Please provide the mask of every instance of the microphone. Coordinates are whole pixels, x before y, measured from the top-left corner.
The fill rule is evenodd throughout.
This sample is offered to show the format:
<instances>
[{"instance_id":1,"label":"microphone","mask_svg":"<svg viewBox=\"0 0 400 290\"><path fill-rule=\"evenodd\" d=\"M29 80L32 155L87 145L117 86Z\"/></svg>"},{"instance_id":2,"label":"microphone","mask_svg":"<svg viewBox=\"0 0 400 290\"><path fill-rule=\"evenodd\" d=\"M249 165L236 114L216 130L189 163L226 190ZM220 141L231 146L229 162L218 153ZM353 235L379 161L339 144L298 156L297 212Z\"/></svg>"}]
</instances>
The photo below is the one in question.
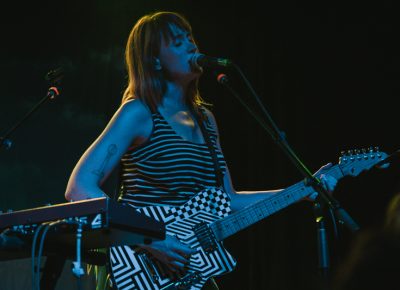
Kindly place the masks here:
<instances>
[{"instance_id":1,"label":"microphone","mask_svg":"<svg viewBox=\"0 0 400 290\"><path fill-rule=\"evenodd\" d=\"M49 88L47 94L47 98L51 99L55 99L56 97L60 95L59 89L55 86L53 86Z\"/></svg>"},{"instance_id":2,"label":"microphone","mask_svg":"<svg viewBox=\"0 0 400 290\"><path fill-rule=\"evenodd\" d=\"M64 76L64 70L62 67L58 67L57 69L51 70L46 74L45 79L46 80L50 83L50 87L48 90L47 94L47 98L51 99L55 99L56 97L60 95L59 89L58 86L60 85L61 81Z\"/></svg>"},{"instance_id":3,"label":"microphone","mask_svg":"<svg viewBox=\"0 0 400 290\"><path fill-rule=\"evenodd\" d=\"M228 82L228 78L226 74L221 73L219 74L218 74L216 78L218 83L223 84L227 84Z\"/></svg>"},{"instance_id":4,"label":"microphone","mask_svg":"<svg viewBox=\"0 0 400 290\"><path fill-rule=\"evenodd\" d=\"M228 67L232 65L233 64L231 60L222 58L219 58L207 56L203 54L194 54L189 61L190 64L193 68L200 69L203 67Z\"/></svg>"},{"instance_id":5,"label":"microphone","mask_svg":"<svg viewBox=\"0 0 400 290\"><path fill-rule=\"evenodd\" d=\"M57 69L51 70L46 74L45 79L46 80L51 84L59 84L64 76L64 70L62 67L58 67Z\"/></svg>"}]
</instances>

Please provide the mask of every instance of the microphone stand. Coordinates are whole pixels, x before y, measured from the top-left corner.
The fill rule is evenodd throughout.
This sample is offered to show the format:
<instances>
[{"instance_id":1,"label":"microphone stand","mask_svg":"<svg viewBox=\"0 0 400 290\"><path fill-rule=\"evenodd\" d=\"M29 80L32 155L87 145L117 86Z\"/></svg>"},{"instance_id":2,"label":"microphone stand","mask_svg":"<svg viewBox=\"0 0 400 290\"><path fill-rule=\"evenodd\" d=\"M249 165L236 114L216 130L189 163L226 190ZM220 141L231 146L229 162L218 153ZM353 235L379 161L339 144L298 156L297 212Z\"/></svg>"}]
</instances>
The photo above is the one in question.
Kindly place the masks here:
<instances>
[{"instance_id":1,"label":"microphone stand","mask_svg":"<svg viewBox=\"0 0 400 290\"><path fill-rule=\"evenodd\" d=\"M320 202L315 201L313 205L313 209L315 218L317 233L318 260L319 273L322 279L321 284L322 282L321 288L328 290L329 288L329 270L330 264L329 253L325 223L324 211Z\"/></svg>"},{"instance_id":2,"label":"microphone stand","mask_svg":"<svg viewBox=\"0 0 400 290\"><path fill-rule=\"evenodd\" d=\"M327 243L325 226L323 217L321 207L327 206L334 214L339 223L344 224L350 231L355 232L359 230L359 227L346 211L342 208L338 201L331 196L322 185L321 181L318 177L314 176L290 147L286 139L285 133L279 129L257 95L249 82L239 67L231 61L230 65L238 71L254 97L271 126L270 126L257 114L247 105L229 83L228 77L224 74L217 75L217 81L228 89L250 113L258 122L262 128L266 130L273 140L283 151L304 177L306 184L313 187L318 194L318 202L314 204L314 210L316 218L318 234L317 235L318 239L319 266L324 281L324 285L327 285L325 278L327 277L329 264Z\"/></svg>"},{"instance_id":3,"label":"microphone stand","mask_svg":"<svg viewBox=\"0 0 400 290\"><path fill-rule=\"evenodd\" d=\"M12 145L12 140L8 139L11 134L25 121L47 101L55 99L60 94L58 84L63 76L61 69L57 69L51 71L47 73L46 78L51 84L47 92L46 96L41 99L38 103L34 105L30 111L21 119L9 129L7 131L3 136L0 136L0 148L10 149Z\"/></svg>"}]
</instances>

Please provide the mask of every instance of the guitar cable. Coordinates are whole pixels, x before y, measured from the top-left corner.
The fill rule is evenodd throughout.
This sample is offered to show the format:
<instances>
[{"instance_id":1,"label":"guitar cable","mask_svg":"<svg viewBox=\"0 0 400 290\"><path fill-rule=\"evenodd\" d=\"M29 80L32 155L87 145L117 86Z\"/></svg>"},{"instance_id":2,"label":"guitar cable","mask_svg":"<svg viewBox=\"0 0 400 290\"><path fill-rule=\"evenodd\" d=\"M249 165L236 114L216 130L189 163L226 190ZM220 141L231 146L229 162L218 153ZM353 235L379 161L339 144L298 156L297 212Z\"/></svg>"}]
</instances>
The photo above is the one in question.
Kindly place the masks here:
<instances>
[{"instance_id":1,"label":"guitar cable","mask_svg":"<svg viewBox=\"0 0 400 290\"><path fill-rule=\"evenodd\" d=\"M35 233L32 245L32 281L32 290L40 290L40 285L41 259L43 252L45 238L47 233L50 228L63 223L67 223L63 220L53 222L40 224L35 231ZM39 236L42 229L43 228L44 228L40 238L40 241L37 258L35 255L36 247L37 240Z\"/></svg>"},{"instance_id":2,"label":"guitar cable","mask_svg":"<svg viewBox=\"0 0 400 290\"><path fill-rule=\"evenodd\" d=\"M37 286L36 279L36 273L41 271L38 268L36 261L35 250L36 252L36 245L39 234L41 230L45 225L46 224L41 224L36 228L35 233L33 239L31 251L31 274L32 290L36 290Z\"/></svg>"},{"instance_id":3,"label":"guitar cable","mask_svg":"<svg viewBox=\"0 0 400 290\"><path fill-rule=\"evenodd\" d=\"M338 240L339 238L338 228L336 222L335 216L332 208L330 208L328 209L330 217L332 221L333 230L335 239Z\"/></svg>"},{"instance_id":4,"label":"guitar cable","mask_svg":"<svg viewBox=\"0 0 400 290\"><path fill-rule=\"evenodd\" d=\"M51 224L46 224L48 225L45 225L41 235L40 240L39 248L37 258L37 264L36 281L35 281L37 285L35 290L40 290L40 276L41 258L42 256L44 243L45 237L47 233L51 226Z\"/></svg>"}]
</instances>

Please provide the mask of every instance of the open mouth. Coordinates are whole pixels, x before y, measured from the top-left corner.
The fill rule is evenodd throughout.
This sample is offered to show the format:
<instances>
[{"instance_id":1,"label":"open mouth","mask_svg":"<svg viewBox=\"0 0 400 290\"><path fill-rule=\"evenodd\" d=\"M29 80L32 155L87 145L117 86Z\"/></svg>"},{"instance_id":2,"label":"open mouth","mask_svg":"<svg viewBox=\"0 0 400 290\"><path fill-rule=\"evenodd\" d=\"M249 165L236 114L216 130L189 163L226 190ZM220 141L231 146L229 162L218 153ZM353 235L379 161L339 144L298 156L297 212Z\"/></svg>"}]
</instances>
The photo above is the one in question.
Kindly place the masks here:
<instances>
[{"instance_id":1,"label":"open mouth","mask_svg":"<svg viewBox=\"0 0 400 290\"><path fill-rule=\"evenodd\" d=\"M190 66L192 70L192 71L197 72L203 73L201 72L203 72L203 68L198 64L196 60L195 55L191 55L193 56L188 60Z\"/></svg>"}]
</instances>

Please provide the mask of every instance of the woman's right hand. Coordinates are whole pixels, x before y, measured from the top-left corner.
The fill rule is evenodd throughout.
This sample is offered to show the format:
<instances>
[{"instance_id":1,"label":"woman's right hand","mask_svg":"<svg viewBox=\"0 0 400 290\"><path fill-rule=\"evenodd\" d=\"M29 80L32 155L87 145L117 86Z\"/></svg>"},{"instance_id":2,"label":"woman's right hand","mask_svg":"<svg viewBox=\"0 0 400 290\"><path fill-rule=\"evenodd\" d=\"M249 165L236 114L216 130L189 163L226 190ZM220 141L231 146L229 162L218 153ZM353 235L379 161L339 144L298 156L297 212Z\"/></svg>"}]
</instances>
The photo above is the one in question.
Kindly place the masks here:
<instances>
[{"instance_id":1,"label":"woman's right hand","mask_svg":"<svg viewBox=\"0 0 400 290\"><path fill-rule=\"evenodd\" d=\"M181 242L174 236L167 234L165 240L159 241L154 241L149 245L141 245L141 249L142 248L148 251L158 260L168 267L171 271L176 272L185 271L185 266L189 265L190 256L196 252L195 250L186 245Z\"/></svg>"}]
</instances>

